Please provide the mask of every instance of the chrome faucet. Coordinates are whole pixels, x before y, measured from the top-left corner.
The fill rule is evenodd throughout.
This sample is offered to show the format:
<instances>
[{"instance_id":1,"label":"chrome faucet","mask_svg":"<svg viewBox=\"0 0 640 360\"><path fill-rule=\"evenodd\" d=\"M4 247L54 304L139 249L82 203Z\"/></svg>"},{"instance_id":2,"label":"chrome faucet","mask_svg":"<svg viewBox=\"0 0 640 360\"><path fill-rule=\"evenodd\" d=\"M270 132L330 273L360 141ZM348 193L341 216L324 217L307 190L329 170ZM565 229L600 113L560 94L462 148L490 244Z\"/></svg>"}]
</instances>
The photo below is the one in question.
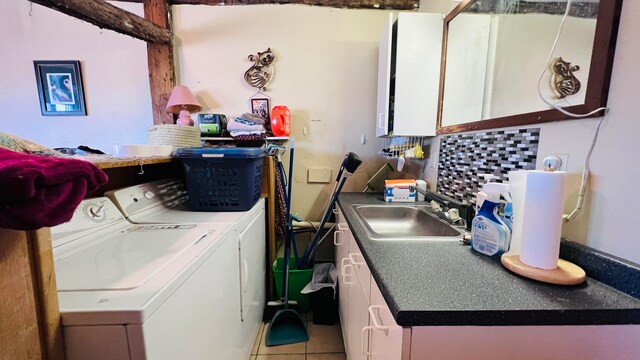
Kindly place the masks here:
<instances>
[{"instance_id":1,"label":"chrome faucet","mask_svg":"<svg viewBox=\"0 0 640 360\"><path fill-rule=\"evenodd\" d=\"M473 206L465 203L459 202L446 196L421 189L415 186L410 186L410 189L415 191L425 196L425 201L429 202L432 208L434 214L451 224L464 226L469 232L470 230L472 220L475 215L475 210Z\"/></svg>"}]
</instances>

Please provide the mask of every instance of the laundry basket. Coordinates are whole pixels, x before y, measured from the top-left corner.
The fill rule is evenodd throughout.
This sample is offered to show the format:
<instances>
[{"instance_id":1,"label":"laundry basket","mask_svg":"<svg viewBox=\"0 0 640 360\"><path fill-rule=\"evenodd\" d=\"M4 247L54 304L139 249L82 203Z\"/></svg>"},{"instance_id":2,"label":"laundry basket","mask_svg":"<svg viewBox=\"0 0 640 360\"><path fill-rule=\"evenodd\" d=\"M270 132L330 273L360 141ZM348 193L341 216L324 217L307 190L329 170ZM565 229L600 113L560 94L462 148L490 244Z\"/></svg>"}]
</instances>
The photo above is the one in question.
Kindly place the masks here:
<instances>
[{"instance_id":1,"label":"laundry basket","mask_svg":"<svg viewBox=\"0 0 640 360\"><path fill-rule=\"evenodd\" d=\"M187 203L190 209L197 211L245 211L251 209L260 197L262 185L263 164L264 150L260 148L182 148L177 150L177 156L182 162L189 199Z\"/></svg>"}]
</instances>

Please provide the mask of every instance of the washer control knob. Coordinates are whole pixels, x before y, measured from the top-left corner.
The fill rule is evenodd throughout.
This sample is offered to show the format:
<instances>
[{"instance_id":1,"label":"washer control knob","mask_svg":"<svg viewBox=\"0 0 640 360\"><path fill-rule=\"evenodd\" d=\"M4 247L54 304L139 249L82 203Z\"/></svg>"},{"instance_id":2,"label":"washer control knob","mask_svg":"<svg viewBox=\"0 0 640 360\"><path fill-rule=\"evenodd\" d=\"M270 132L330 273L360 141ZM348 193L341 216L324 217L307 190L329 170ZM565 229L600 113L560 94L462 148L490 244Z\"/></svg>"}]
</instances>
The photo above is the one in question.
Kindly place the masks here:
<instances>
[{"instance_id":1,"label":"washer control knob","mask_svg":"<svg viewBox=\"0 0 640 360\"><path fill-rule=\"evenodd\" d=\"M98 206L91 206L89 209L89 216L91 216L93 218L102 218L104 215L104 208L105 204Z\"/></svg>"},{"instance_id":2,"label":"washer control knob","mask_svg":"<svg viewBox=\"0 0 640 360\"><path fill-rule=\"evenodd\" d=\"M145 198L150 200L151 199L156 195L152 192L150 191L145 191L143 194Z\"/></svg>"}]
</instances>

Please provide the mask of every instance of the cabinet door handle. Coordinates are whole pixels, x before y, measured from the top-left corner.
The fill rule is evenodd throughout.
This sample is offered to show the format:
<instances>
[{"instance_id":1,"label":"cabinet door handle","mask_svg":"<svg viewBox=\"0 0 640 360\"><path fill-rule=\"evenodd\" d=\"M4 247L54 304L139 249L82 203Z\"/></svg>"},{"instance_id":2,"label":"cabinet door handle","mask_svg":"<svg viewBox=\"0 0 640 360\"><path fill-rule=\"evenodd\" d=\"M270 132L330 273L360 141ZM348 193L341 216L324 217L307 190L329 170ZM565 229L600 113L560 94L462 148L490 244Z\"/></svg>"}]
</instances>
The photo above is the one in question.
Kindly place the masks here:
<instances>
[{"instance_id":1,"label":"cabinet door handle","mask_svg":"<svg viewBox=\"0 0 640 360\"><path fill-rule=\"evenodd\" d=\"M349 230L348 224L344 223L339 223L337 224L338 230L343 231Z\"/></svg>"},{"instance_id":2,"label":"cabinet door handle","mask_svg":"<svg viewBox=\"0 0 640 360\"><path fill-rule=\"evenodd\" d=\"M352 282L347 281L347 268L351 267L353 270L353 265L343 263L346 261L344 260L349 261L349 258L343 258L341 262L342 268L342 281L345 285L349 285L354 283Z\"/></svg>"},{"instance_id":3,"label":"cabinet door handle","mask_svg":"<svg viewBox=\"0 0 640 360\"><path fill-rule=\"evenodd\" d=\"M373 324L373 327L378 330L384 331L386 335L387 333L388 335L389 328L390 327L382 325L378 322L378 318L375 315L373 309L377 309L379 314L379 311L383 307L375 305L372 305L368 307L368 311Z\"/></svg>"},{"instance_id":4,"label":"cabinet door handle","mask_svg":"<svg viewBox=\"0 0 640 360\"><path fill-rule=\"evenodd\" d=\"M378 128L384 129L382 128L384 128L383 124L383 120L385 113L381 112L383 113L378 113Z\"/></svg>"},{"instance_id":5,"label":"cabinet door handle","mask_svg":"<svg viewBox=\"0 0 640 360\"><path fill-rule=\"evenodd\" d=\"M368 334L372 331L374 327L372 326L364 326L361 332L361 351L362 355L368 356L373 354L372 353L370 347L370 343ZM366 335L366 340L365 338ZM366 344L367 346L364 345Z\"/></svg>"},{"instance_id":6,"label":"cabinet door handle","mask_svg":"<svg viewBox=\"0 0 640 360\"><path fill-rule=\"evenodd\" d=\"M363 258L362 254L354 253L350 253L349 256L349 258L352 264L355 265L366 265L366 261L364 261L364 256ZM359 254L363 259L362 261L357 261L356 258Z\"/></svg>"},{"instance_id":7,"label":"cabinet door handle","mask_svg":"<svg viewBox=\"0 0 640 360\"><path fill-rule=\"evenodd\" d=\"M334 245L339 246L343 245L343 244L341 241L340 243L337 241L338 237L342 232L340 230L336 230L334 233L334 242L333 240Z\"/></svg>"},{"instance_id":8,"label":"cabinet door handle","mask_svg":"<svg viewBox=\"0 0 640 360\"><path fill-rule=\"evenodd\" d=\"M346 280L347 274L350 278L351 274L346 271L347 268L349 268L353 269L353 265L349 264L348 264L344 267L343 272L343 280L344 284L349 285L354 284L354 282Z\"/></svg>"}]
</instances>

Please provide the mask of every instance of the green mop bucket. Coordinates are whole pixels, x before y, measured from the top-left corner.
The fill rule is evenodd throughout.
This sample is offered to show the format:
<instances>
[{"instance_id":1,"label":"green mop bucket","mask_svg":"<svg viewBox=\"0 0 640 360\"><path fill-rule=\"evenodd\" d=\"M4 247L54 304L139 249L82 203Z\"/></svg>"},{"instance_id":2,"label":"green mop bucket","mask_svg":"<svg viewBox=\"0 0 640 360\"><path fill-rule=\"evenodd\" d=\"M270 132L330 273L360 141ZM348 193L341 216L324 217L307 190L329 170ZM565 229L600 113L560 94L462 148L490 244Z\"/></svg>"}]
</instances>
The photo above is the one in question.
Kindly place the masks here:
<instances>
[{"instance_id":1,"label":"green mop bucket","mask_svg":"<svg viewBox=\"0 0 640 360\"><path fill-rule=\"evenodd\" d=\"M313 273L313 268L297 270L295 262L295 258L290 258L289 267L289 300L293 300L297 301L301 312L308 312L310 308L309 301L309 294L301 294L300 291L311 281ZM283 258L277 258L273 264L272 269L278 295L278 298L282 298L282 290L283 286L282 282L283 278Z\"/></svg>"}]
</instances>

